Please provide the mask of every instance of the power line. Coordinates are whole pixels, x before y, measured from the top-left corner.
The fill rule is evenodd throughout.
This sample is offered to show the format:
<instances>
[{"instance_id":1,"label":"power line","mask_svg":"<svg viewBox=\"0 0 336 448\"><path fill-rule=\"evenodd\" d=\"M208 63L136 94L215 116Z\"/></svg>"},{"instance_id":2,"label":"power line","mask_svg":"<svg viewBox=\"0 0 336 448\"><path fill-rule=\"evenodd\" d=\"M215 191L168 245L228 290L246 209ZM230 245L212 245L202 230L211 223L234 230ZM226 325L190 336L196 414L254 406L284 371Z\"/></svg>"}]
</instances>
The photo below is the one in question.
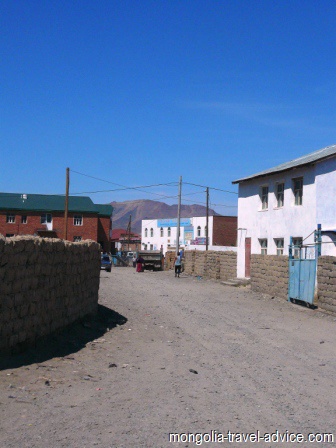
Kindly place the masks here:
<instances>
[{"instance_id":1,"label":"power line","mask_svg":"<svg viewBox=\"0 0 336 448\"><path fill-rule=\"evenodd\" d=\"M213 187L210 187L202 185L192 183L184 182L185 184L189 185L196 186L204 188L209 188L209 189L223 192L233 194L237 194L235 195L239 194L236 192L225 190Z\"/></svg>"}]
</instances>

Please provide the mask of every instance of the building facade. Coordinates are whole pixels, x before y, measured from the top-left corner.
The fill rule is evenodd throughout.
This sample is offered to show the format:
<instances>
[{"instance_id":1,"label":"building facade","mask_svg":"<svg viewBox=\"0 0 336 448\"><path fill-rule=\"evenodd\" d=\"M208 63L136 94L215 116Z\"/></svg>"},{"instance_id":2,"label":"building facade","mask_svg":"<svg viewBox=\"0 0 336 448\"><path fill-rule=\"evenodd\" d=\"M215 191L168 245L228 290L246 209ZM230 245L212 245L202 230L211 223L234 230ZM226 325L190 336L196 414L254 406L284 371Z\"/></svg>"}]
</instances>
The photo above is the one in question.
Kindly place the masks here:
<instances>
[{"instance_id":1,"label":"building facade","mask_svg":"<svg viewBox=\"0 0 336 448\"><path fill-rule=\"evenodd\" d=\"M245 178L239 179L232 183L239 183L238 210L237 267L237 277L250 277L250 258L251 254L287 255L291 237L295 246L311 246L314 242L314 232L320 223L322 228L322 255L336 255L336 208L335 204L336 186L336 144L294 160Z\"/></svg>"},{"instance_id":2,"label":"building facade","mask_svg":"<svg viewBox=\"0 0 336 448\"><path fill-rule=\"evenodd\" d=\"M7 237L19 235L34 235L43 237L58 238L64 239L65 234L65 219L64 215L65 203L65 197L56 195L23 194L7 193L0 193L0 233ZM89 197L82 197L70 196L69 200L67 224L67 239L74 242L89 239L96 241L101 244L103 251L110 251L110 240L112 205L94 204Z\"/></svg>"},{"instance_id":3,"label":"building facade","mask_svg":"<svg viewBox=\"0 0 336 448\"><path fill-rule=\"evenodd\" d=\"M141 248L141 236L135 233L129 233L124 229L112 229L111 246L111 251L113 254L119 252L126 252L130 251L135 252L139 251Z\"/></svg>"},{"instance_id":4,"label":"building facade","mask_svg":"<svg viewBox=\"0 0 336 448\"><path fill-rule=\"evenodd\" d=\"M177 237L177 218L170 219L160 219L142 220L141 246L143 250L158 250L162 249L164 253L170 250L176 249ZM209 216L208 221L209 226L208 237L208 246L235 246L237 238L237 217L231 216ZM186 250L193 249L204 250L206 246L206 217L194 217L190 218L180 218L180 232L179 247Z\"/></svg>"}]
</instances>

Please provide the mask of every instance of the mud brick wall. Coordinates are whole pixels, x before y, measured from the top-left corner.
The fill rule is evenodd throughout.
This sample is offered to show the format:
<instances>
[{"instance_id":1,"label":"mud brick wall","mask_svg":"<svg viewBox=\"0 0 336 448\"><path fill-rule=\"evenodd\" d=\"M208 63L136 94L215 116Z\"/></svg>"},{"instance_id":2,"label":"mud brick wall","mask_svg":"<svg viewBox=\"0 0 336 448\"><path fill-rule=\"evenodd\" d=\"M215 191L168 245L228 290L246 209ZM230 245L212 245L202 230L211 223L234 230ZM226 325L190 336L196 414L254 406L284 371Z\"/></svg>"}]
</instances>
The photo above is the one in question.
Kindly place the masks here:
<instances>
[{"instance_id":1,"label":"mud brick wall","mask_svg":"<svg viewBox=\"0 0 336 448\"><path fill-rule=\"evenodd\" d=\"M282 298L287 299L288 295L288 256L264 255L259 255L253 254L251 257L251 289L256 292L265 293Z\"/></svg>"},{"instance_id":2,"label":"mud brick wall","mask_svg":"<svg viewBox=\"0 0 336 448\"><path fill-rule=\"evenodd\" d=\"M95 312L97 308L100 271L100 246L92 241L85 241L77 243L72 243L56 239L46 239L29 236L20 236L6 239L0 236L0 352L7 353L18 351L32 344L38 339L66 326L86 315Z\"/></svg>"},{"instance_id":3,"label":"mud brick wall","mask_svg":"<svg viewBox=\"0 0 336 448\"><path fill-rule=\"evenodd\" d=\"M174 264L176 252L174 251L167 251L165 255L164 270L169 270L174 269Z\"/></svg>"},{"instance_id":4,"label":"mud brick wall","mask_svg":"<svg viewBox=\"0 0 336 448\"><path fill-rule=\"evenodd\" d=\"M184 268L184 272L189 275L200 276L206 278L218 280L225 280L236 277L237 256L236 252L226 251L199 251L196 250L192 251L185 251Z\"/></svg>"},{"instance_id":5,"label":"mud brick wall","mask_svg":"<svg viewBox=\"0 0 336 448\"><path fill-rule=\"evenodd\" d=\"M336 257L328 256L321 256L318 260L317 278L318 292L318 306L329 311L336 312Z\"/></svg>"},{"instance_id":6,"label":"mud brick wall","mask_svg":"<svg viewBox=\"0 0 336 448\"><path fill-rule=\"evenodd\" d=\"M237 252L226 251L224 252L218 252L219 256L220 268L220 278L221 280L225 280L232 279L237 277Z\"/></svg>"}]
</instances>

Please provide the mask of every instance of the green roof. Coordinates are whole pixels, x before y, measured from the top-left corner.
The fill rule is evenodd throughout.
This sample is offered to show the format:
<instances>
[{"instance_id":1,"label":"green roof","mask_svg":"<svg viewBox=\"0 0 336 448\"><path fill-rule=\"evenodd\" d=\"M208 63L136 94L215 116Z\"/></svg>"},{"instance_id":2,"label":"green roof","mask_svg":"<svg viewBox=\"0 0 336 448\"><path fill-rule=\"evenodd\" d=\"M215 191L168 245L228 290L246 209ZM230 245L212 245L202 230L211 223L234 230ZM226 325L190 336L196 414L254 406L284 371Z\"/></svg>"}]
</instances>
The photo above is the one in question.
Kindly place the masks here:
<instances>
[{"instance_id":1,"label":"green roof","mask_svg":"<svg viewBox=\"0 0 336 448\"><path fill-rule=\"evenodd\" d=\"M0 210L15 211L13 210L28 211L48 212L65 211L65 195L51 195L31 194L9 193L0 193ZM68 209L69 212L96 213L101 216L111 216L113 209L112 205L94 204L90 197L85 197L69 196Z\"/></svg>"}]
</instances>

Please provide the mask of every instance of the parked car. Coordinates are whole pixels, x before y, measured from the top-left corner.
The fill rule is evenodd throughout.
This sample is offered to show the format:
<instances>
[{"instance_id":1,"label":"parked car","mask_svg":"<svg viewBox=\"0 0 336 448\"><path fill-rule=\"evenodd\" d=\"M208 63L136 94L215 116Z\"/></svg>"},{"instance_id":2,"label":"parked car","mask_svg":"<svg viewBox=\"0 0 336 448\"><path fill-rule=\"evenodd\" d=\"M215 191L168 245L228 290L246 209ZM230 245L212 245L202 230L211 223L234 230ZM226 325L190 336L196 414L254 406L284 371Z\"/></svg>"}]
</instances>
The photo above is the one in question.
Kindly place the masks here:
<instances>
[{"instance_id":1,"label":"parked car","mask_svg":"<svg viewBox=\"0 0 336 448\"><path fill-rule=\"evenodd\" d=\"M108 254L102 254L101 259L101 269L103 269L107 272L111 272L112 262Z\"/></svg>"}]
</instances>

